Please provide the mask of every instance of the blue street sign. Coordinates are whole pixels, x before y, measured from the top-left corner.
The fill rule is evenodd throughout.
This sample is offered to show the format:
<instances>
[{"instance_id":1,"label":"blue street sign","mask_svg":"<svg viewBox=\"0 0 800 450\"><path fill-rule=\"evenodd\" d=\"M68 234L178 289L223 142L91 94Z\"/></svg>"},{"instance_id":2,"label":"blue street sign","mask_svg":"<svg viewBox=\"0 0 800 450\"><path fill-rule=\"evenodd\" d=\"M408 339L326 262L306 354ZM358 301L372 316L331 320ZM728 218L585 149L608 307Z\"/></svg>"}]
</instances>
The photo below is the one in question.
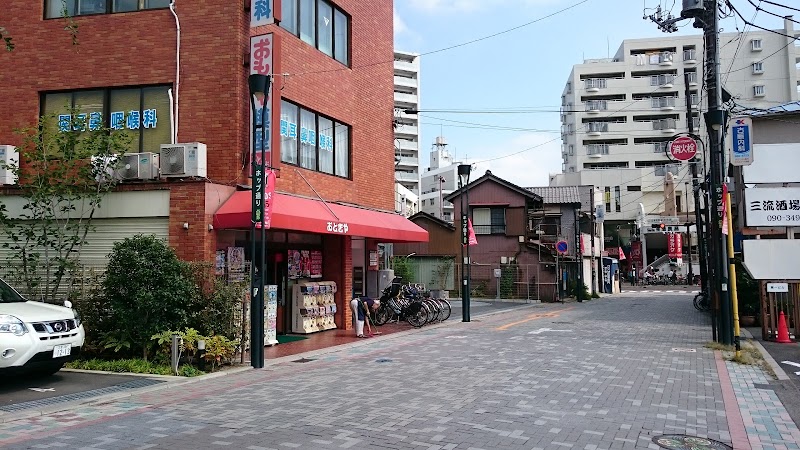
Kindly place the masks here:
<instances>
[{"instance_id":1,"label":"blue street sign","mask_svg":"<svg viewBox=\"0 0 800 450\"><path fill-rule=\"evenodd\" d=\"M568 244L567 242L562 240L563 241L558 241L556 245L556 249L559 253L563 254L567 253L568 249Z\"/></svg>"},{"instance_id":2,"label":"blue street sign","mask_svg":"<svg viewBox=\"0 0 800 450\"><path fill-rule=\"evenodd\" d=\"M730 131L732 156L731 159L731 164L735 166L751 165L753 161L753 151L752 120L748 117L737 117L732 120Z\"/></svg>"}]
</instances>

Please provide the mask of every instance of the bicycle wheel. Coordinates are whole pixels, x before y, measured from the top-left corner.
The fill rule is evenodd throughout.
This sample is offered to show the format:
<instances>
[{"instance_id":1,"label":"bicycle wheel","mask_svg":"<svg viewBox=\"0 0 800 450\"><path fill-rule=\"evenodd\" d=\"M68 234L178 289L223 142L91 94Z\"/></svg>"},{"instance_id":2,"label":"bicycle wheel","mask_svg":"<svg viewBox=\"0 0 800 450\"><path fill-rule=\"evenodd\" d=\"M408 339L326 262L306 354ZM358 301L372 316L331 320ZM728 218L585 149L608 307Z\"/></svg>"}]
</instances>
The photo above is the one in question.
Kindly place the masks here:
<instances>
[{"instance_id":1,"label":"bicycle wheel","mask_svg":"<svg viewBox=\"0 0 800 450\"><path fill-rule=\"evenodd\" d=\"M451 313L451 305L447 300L443 299L438 299L439 306L441 311L439 317L440 321L446 321L450 317Z\"/></svg>"},{"instance_id":2,"label":"bicycle wheel","mask_svg":"<svg viewBox=\"0 0 800 450\"><path fill-rule=\"evenodd\" d=\"M417 313L412 313L407 316L407 322L411 325L416 328L420 328L427 323L428 316L428 312L426 308L421 307L415 312Z\"/></svg>"},{"instance_id":3,"label":"bicycle wheel","mask_svg":"<svg viewBox=\"0 0 800 450\"><path fill-rule=\"evenodd\" d=\"M693 303L694 307L699 311L703 311L707 310L707 303L705 300L705 295L702 293L698 293L694 298Z\"/></svg>"},{"instance_id":4,"label":"bicycle wheel","mask_svg":"<svg viewBox=\"0 0 800 450\"><path fill-rule=\"evenodd\" d=\"M383 302L378 310L375 314L375 324L380 326L386 324L390 319L393 313L391 309L388 304L383 304Z\"/></svg>"}]
</instances>

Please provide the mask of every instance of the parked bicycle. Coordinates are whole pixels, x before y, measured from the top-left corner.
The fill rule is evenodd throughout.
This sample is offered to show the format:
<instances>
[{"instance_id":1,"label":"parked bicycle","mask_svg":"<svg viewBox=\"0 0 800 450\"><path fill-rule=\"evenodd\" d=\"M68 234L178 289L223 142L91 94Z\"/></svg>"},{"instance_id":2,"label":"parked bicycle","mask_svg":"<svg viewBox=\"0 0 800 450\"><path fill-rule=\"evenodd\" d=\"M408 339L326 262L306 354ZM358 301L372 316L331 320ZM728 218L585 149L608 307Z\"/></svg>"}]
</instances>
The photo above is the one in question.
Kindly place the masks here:
<instances>
[{"instance_id":1,"label":"parked bicycle","mask_svg":"<svg viewBox=\"0 0 800 450\"><path fill-rule=\"evenodd\" d=\"M375 323L381 325L393 321L398 322L402 320L417 328L429 323L440 322L448 319L451 313L451 305L446 299L432 299L427 291L420 290L418 285L408 284L403 284L400 278L396 277L391 284L384 289L380 298L381 305L375 315Z\"/></svg>"},{"instance_id":2,"label":"parked bicycle","mask_svg":"<svg viewBox=\"0 0 800 450\"><path fill-rule=\"evenodd\" d=\"M707 311L711 308L710 302L710 298L709 294L706 289L701 289L699 293L694 296L693 303L694 307L699 311Z\"/></svg>"}]
</instances>

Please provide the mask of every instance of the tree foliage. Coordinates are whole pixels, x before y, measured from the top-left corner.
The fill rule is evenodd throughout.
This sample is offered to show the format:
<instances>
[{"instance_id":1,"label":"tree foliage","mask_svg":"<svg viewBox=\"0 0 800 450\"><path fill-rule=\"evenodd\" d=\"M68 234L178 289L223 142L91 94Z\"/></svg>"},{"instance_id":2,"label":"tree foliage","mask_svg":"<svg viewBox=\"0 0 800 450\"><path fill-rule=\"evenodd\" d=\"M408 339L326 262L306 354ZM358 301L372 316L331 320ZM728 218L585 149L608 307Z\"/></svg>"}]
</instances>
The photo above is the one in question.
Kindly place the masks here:
<instances>
[{"instance_id":1,"label":"tree foliage","mask_svg":"<svg viewBox=\"0 0 800 450\"><path fill-rule=\"evenodd\" d=\"M188 273L187 263L180 261L172 248L154 236L138 235L116 243L111 254L103 286L115 328L115 334L129 337L134 350L140 350L146 360L148 353L148 344L152 336L166 330L185 329L189 322L192 304L197 297L196 287Z\"/></svg>"},{"instance_id":2,"label":"tree foliage","mask_svg":"<svg viewBox=\"0 0 800 450\"><path fill-rule=\"evenodd\" d=\"M42 116L36 126L18 131L23 137L22 143L18 148L21 162L3 166L17 177L22 204L20 210L10 211L5 203L0 204L0 232L7 238L4 244L6 259L2 264L8 271L11 278L23 287L27 295L42 300L51 300L57 297L70 271L77 268L81 252L93 227L93 218L103 199L116 186L116 179L113 175L116 165L116 155L124 152L131 140L126 132L105 128L96 120L90 123L89 116L72 110L72 114L63 115L59 124L54 116ZM71 285L66 285L67 297L71 292Z\"/></svg>"}]
</instances>

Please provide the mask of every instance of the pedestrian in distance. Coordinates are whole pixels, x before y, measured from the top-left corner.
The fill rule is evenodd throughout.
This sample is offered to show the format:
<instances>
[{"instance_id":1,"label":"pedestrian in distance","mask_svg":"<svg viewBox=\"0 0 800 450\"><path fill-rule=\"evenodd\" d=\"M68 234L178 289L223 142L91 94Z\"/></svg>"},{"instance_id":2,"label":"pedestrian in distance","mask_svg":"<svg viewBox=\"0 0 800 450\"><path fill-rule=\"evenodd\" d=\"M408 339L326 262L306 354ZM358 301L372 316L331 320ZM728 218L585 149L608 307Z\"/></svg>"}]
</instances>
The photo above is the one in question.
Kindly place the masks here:
<instances>
[{"instance_id":1,"label":"pedestrian in distance","mask_svg":"<svg viewBox=\"0 0 800 450\"><path fill-rule=\"evenodd\" d=\"M365 338L364 331L364 325L366 320L368 320L369 311L377 311L380 305L380 301L379 300L366 297L358 297L351 300L351 309L355 322L356 337L361 338Z\"/></svg>"}]
</instances>

